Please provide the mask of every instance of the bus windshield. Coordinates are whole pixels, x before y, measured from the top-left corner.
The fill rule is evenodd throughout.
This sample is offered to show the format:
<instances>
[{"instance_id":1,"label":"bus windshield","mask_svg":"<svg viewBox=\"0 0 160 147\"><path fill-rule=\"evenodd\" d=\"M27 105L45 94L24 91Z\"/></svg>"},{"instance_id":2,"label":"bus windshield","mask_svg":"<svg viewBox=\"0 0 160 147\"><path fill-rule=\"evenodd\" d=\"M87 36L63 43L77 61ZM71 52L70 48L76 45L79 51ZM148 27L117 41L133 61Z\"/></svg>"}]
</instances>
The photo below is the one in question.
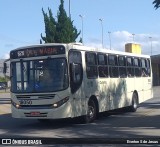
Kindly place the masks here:
<instances>
[{"instance_id":1,"label":"bus windshield","mask_svg":"<svg viewBox=\"0 0 160 147\"><path fill-rule=\"evenodd\" d=\"M13 62L11 63L12 75L12 82L11 91L17 93L28 92L26 93L41 92L53 92L63 90L67 88L68 86L68 76L66 59L64 58L49 58L47 59L35 60L25 61L21 60L18 62Z\"/></svg>"}]
</instances>

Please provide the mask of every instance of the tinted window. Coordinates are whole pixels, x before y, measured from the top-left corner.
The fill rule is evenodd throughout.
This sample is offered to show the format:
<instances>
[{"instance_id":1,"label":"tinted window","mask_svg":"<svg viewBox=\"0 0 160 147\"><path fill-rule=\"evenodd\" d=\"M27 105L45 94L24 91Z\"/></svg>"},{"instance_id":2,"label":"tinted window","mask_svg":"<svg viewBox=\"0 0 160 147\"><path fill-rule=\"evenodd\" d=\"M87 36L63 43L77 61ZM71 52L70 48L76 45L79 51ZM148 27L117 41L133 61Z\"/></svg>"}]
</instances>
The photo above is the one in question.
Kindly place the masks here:
<instances>
[{"instance_id":1,"label":"tinted window","mask_svg":"<svg viewBox=\"0 0 160 147\"><path fill-rule=\"evenodd\" d=\"M98 65L105 65L106 63L106 58L105 54L98 54Z\"/></svg>"},{"instance_id":2,"label":"tinted window","mask_svg":"<svg viewBox=\"0 0 160 147\"><path fill-rule=\"evenodd\" d=\"M146 64L148 77L149 76L151 75L150 63L150 60L148 59L146 59Z\"/></svg>"},{"instance_id":3,"label":"tinted window","mask_svg":"<svg viewBox=\"0 0 160 147\"><path fill-rule=\"evenodd\" d=\"M110 77L116 78L119 77L118 67L117 62L117 55L108 55L109 67L109 73Z\"/></svg>"},{"instance_id":4,"label":"tinted window","mask_svg":"<svg viewBox=\"0 0 160 147\"><path fill-rule=\"evenodd\" d=\"M69 67L70 71L70 78L71 92L73 93L77 91L80 87L82 83L83 77L83 73L82 62L82 58L81 53L80 51L72 50L69 53L69 63L70 69Z\"/></svg>"},{"instance_id":5,"label":"tinted window","mask_svg":"<svg viewBox=\"0 0 160 147\"><path fill-rule=\"evenodd\" d=\"M81 53L77 51L70 51L69 56L69 63L82 63L82 60Z\"/></svg>"},{"instance_id":6,"label":"tinted window","mask_svg":"<svg viewBox=\"0 0 160 147\"><path fill-rule=\"evenodd\" d=\"M107 60L107 56L104 54L98 54L98 67L99 77L108 77L108 71Z\"/></svg>"},{"instance_id":7,"label":"tinted window","mask_svg":"<svg viewBox=\"0 0 160 147\"><path fill-rule=\"evenodd\" d=\"M134 64L135 68L134 66L135 72L135 76L137 77L141 77L141 66L140 61L142 61L138 58L134 58Z\"/></svg>"},{"instance_id":8,"label":"tinted window","mask_svg":"<svg viewBox=\"0 0 160 147\"><path fill-rule=\"evenodd\" d=\"M67 88L68 86L68 78L67 63L65 58L53 58L55 59L50 58L49 59L33 60L28 61L12 62L12 73L15 78L12 78L12 84L11 91L14 92L24 93L25 92L31 93L36 92L50 92L63 90Z\"/></svg>"},{"instance_id":9,"label":"tinted window","mask_svg":"<svg viewBox=\"0 0 160 147\"><path fill-rule=\"evenodd\" d=\"M145 59L141 59L141 64L142 70L141 68L142 72L142 76L145 77L150 76L150 69L149 62L148 61L150 60Z\"/></svg>"},{"instance_id":10,"label":"tinted window","mask_svg":"<svg viewBox=\"0 0 160 147\"><path fill-rule=\"evenodd\" d=\"M97 78L98 75L97 66L96 53L88 52L86 52L86 69L87 77L90 78Z\"/></svg>"},{"instance_id":11,"label":"tinted window","mask_svg":"<svg viewBox=\"0 0 160 147\"><path fill-rule=\"evenodd\" d=\"M94 53L86 53L86 57L87 65L96 65L96 54Z\"/></svg>"},{"instance_id":12,"label":"tinted window","mask_svg":"<svg viewBox=\"0 0 160 147\"><path fill-rule=\"evenodd\" d=\"M126 58L127 70L127 76L129 77L133 77L134 76L134 72L133 59L132 57L128 57Z\"/></svg>"},{"instance_id":13,"label":"tinted window","mask_svg":"<svg viewBox=\"0 0 160 147\"><path fill-rule=\"evenodd\" d=\"M115 55L110 55L108 56L109 64L110 65L117 65L117 56Z\"/></svg>"},{"instance_id":14,"label":"tinted window","mask_svg":"<svg viewBox=\"0 0 160 147\"><path fill-rule=\"evenodd\" d=\"M125 66L125 57L123 56L119 56L118 59L119 66Z\"/></svg>"},{"instance_id":15,"label":"tinted window","mask_svg":"<svg viewBox=\"0 0 160 147\"><path fill-rule=\"evenodd\" d=\"M126 68L125 64L126 62L125 61L125 57L124 56L120 56L118 57L119 69L119 76L122 77L122 78L127 76L126 72Z\"/></svg>"}]
</instances>

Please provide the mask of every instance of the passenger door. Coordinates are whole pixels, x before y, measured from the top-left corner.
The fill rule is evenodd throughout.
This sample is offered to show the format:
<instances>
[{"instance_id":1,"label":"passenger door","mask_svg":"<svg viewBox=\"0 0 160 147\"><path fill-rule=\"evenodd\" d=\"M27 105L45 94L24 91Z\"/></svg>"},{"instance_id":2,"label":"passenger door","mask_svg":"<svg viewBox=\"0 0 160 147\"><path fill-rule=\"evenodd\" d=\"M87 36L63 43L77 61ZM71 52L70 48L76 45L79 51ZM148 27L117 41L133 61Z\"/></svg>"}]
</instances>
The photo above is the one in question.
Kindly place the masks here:
<instances>
[{"instance_id":1,"label":"passenger door","mask_svg":"<svg viewBox=\"0 0 160 147\"><path fill-rule=\"evenodd\" d=\"M84 107L84 94L82 86L83 80L83 74L82 57L81 52L76 50L70 50L69 55L69 64L70 80L70 84L72 96L72 109L73 115L74 117L82 115Z\"/></svg>"}]
</instances>

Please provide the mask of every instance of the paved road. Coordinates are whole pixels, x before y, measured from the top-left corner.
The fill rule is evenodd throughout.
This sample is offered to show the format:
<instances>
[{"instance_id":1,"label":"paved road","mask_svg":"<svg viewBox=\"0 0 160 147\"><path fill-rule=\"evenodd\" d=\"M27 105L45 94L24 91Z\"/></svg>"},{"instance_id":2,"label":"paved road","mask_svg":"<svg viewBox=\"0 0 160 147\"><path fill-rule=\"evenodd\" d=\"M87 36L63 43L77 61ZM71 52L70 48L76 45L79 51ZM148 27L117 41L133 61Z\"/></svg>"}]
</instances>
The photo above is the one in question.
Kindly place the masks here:
<instances>
[{"instance_id":1,"label":"paved road","mask_svg":"<svg viewBox=\"0 0 160 147\"><path fill-rule=\"evenodd\" d=\"M118 112L114 111L106 113L93 123L91 124L79 124L77 120L69 120L71 119L63 120L54 120L47 123L40 123L36 120L32 120L16 119L11 117L10 110L10 104L4 104L4 98L0 98L0 136L13 137L43 137L66 138L98 138L96 137L114 138L143 137L160 137L160 99L159 92L160 87L154 87L154 98L142 103L136 113L126 112L126 109L122 109ZM9 99L6 98L7 103Z\"/></svg>"}]
</instances>

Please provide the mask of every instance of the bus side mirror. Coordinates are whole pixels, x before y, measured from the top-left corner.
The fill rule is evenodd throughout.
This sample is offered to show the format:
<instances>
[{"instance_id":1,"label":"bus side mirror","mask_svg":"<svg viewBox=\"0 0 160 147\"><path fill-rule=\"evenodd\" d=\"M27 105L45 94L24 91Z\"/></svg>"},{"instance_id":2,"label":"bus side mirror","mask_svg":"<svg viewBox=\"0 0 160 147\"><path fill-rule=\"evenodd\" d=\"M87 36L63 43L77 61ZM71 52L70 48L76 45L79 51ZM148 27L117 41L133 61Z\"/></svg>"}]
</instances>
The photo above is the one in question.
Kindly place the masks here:
<instances>
[{"instance_id":1,"label":"bus side mirror","mask_svg":"<svg viewBox=\"0 0 160 147\"><path fill-rule=\"evenodd\" d=\"M82 83L83 77L83 71L82 64L80 63L70 63L70 80L71 88L71 92L74 93L79 89Z\"/></svg>"},{"instance_id":2,"label":"bus side mirror","mask_svg":"<svg viewBox=\"0 0 160 147\"><path fill-rule=\"evenodd\" d=\"M7 63L4 62L3 65L3 73L6 74L7 70Z\"/></svg>"},{"instance_id":3,"label":"bus side mirror","mask_svg":"<svg viewBox=\"0 0 160 147\"><path fill-rule=\"evenodd\" d=\"M70 67L71 65L71 79L73 83L79 83L81 80L81 75L82 71L81 73L82 69L81 64L79 64L71 63Z\"/></svg>"}]
</instances>

